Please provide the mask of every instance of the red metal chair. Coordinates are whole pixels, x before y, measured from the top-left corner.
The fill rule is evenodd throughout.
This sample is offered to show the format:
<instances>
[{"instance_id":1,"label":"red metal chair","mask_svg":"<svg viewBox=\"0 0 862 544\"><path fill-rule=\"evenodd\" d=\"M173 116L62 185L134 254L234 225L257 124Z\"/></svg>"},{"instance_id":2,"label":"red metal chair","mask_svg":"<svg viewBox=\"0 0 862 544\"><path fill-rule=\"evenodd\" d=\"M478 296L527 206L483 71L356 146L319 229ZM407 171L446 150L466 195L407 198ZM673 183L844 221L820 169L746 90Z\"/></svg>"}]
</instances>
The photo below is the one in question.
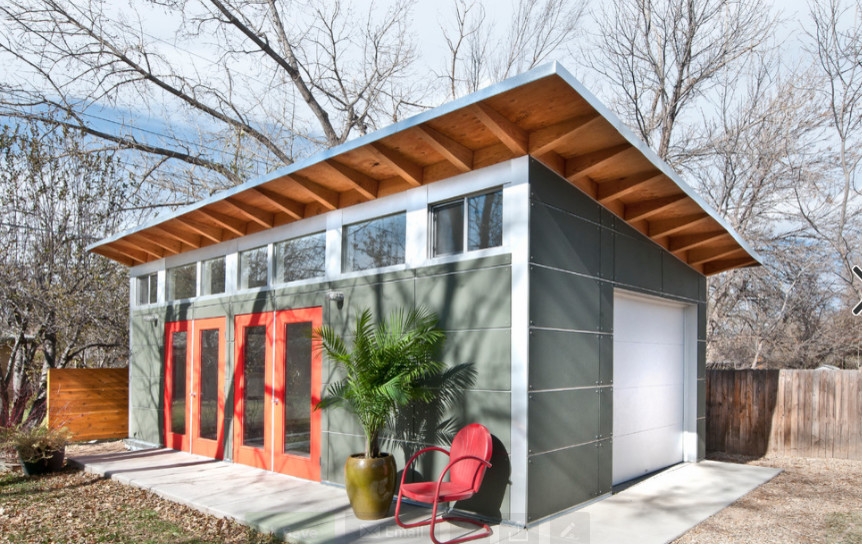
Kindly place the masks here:
<instances>
[{"instance_id":1,"label":"red metal chair","mask_svg":"<svg viewBox=\"0 0 862 544\"><path fill-rule=\"evenodd\" d=\"M490 460L493 447L490 433L484 426L474 423L465 427L458 432L453 441L449 452L439 447L431 447L420 450L409 459L403 472L395 514L395 520L400 527L407 528L430 525L430 536L433 544L455 544L489 536L493 533L488 525L468 518L442 515L438 518L437 513L438 504L442 502L450 502L468 499L479 491L486 469L491 466ZM412 463L419 455L432 451L438 451L449 455L449 462L436 481L408 483L404 481ZM435 536L435 526L440 521L462 521L484 528L484 532L440 543ZM400 507L405 496L412 500L433 504L431 519L414 523L404 523L399 519ZM443 481L448 472L450 481Z\"/></svg>"}]
</instances>

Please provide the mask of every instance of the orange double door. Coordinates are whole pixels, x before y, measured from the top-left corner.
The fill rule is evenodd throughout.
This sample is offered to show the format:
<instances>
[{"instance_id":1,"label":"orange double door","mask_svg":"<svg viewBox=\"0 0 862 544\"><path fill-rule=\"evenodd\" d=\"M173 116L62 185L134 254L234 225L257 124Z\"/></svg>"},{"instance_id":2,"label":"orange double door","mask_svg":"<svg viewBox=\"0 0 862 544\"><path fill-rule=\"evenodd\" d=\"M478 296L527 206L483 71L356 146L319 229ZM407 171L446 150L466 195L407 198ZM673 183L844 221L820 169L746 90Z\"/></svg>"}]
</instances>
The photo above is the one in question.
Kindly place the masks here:
<instances>
[{"instance_id":1,"label":"orange double door","mask_svg":"<svg viewBox=\"0 0 862 544\"><path fill-rule=\"evenodd\" d=\"M166 357L164 403L166 446L219 459L224 458L225 406L225 389L233 391L232 406L227 407L233 414L233 462L244 464L312 480L320 480L320 413L312 408L320 400L322 355L311 332L322 323L322 309L318 307L235 316L233 324L234 368L230 376L225 373L226 338L225 334L226 318L166 323Z\"/></svg>"}]
</instances>

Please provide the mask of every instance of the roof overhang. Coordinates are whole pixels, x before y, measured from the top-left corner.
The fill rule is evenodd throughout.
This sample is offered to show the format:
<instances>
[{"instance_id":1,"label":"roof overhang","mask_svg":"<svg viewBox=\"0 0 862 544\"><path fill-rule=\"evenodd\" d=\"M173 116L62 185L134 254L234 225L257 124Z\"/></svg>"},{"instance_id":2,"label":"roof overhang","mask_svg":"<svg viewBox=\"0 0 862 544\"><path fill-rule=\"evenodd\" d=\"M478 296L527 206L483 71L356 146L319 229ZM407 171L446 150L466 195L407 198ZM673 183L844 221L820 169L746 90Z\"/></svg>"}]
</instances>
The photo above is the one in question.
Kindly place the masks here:
<instances>
[{"instance_id":1,"label":"roof overhang","mask_svg":"<svg viewBox=\"0 0 862 544\"><path fill-rule=\"evenodd\" d=\"M134 266L236 238L406 190L528 154L536 158L632 226L697 271L709 276L730 269L761 264L757 254L691 187L558 63L545 65L482 90L325 151L90 245L89 250L129 266Z\"/></svg>"}]
</instances>

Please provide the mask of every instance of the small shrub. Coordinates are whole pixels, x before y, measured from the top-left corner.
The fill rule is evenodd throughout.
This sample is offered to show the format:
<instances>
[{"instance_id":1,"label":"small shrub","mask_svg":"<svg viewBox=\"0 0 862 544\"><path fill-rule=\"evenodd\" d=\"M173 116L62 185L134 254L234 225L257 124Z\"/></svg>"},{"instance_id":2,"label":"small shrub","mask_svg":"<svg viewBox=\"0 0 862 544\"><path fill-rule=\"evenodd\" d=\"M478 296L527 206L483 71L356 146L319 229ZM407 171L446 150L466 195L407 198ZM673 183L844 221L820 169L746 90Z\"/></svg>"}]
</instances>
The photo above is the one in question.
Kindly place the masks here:
<instances>
[{"instance_id":1,"label":"small shrub","mask_svg":"<svg viewBox=\"0 0 862 544\"><path fill-rule=\"evenodd\" d=\"M13 430L6 431L3 441L7 446L16 450L24 462L32 463L45 459L50 459L54 453L64 448L71 438L71 433L64 427L53 429L44 424L32 427L23 427Z\"/></svg>"}]
</instances>

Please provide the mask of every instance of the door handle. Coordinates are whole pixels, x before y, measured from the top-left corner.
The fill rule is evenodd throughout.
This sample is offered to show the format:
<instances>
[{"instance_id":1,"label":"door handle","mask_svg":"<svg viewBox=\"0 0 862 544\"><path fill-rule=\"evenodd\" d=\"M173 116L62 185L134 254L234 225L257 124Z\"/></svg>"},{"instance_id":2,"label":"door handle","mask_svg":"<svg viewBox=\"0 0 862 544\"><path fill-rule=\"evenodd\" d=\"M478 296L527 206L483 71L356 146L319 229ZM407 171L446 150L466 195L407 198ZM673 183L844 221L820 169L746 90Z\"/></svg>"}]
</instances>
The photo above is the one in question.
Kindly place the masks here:
<instances>
[{"instance_id":1,"label":"door handle","mask_svg":"<svg viewBox=\"0 0 862 544\"><path fill-rule=\"evenodd\" d=\"M279 400L278 398L274 398L273 400L274 404L278 405L279 404Z\"/></svg>"}]
</instances>

